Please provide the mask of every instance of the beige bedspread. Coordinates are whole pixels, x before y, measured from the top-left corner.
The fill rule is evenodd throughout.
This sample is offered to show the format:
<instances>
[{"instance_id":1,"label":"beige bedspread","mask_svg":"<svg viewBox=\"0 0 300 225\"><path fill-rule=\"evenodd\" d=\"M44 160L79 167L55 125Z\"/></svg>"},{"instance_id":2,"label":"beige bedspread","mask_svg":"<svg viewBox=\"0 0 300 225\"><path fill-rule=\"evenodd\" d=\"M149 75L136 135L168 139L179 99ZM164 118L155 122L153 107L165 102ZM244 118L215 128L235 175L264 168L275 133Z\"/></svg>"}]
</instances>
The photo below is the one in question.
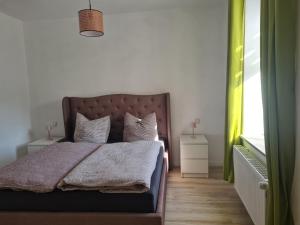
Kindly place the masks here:
<instances>
[{"instance_id":1,"label":"beige bedspread","mask_svg":"<svg viewBox=\"0 0 300 225\"><path fill-rule=\"evenodd\" d=\"M161 142L151 141L136 141L138 142L126 143L103 144L98 150L93 153L72 170L66 177L62 179L58 186L61 190L97 190L101 192L116 192L120 193L124 192L128 193L129 192L139 193L148 191L150 189L151 177L154 171L161 145Z\"/></svg>"}]
</instances>

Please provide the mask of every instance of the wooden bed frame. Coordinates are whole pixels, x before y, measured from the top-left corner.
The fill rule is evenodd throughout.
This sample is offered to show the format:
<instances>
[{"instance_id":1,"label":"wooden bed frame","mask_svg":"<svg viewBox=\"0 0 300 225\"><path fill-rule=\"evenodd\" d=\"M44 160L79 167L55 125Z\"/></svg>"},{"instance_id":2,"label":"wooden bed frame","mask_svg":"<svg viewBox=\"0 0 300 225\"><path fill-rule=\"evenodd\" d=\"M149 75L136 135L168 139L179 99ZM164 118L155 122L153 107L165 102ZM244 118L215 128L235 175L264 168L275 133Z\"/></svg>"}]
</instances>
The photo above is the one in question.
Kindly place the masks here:
<instances>
[{"instance_id":1,"label":"wooden bed frame","mask_svg":"<svg viewBox=\"0 0 300 225\"><path fill-rule=\"evenodd\" d=\"M142 117L152 112L156 113L158 124L158 129L159 137L164 140L165 144L166 152L168 156L164 160L163 172L161 177L159 194L156 212L152 213L123 213L85 212L0 212L0 224L11 225L164 225L165 209L166 195L167 177L168 169L172 167L171 154L172 156L171 133L170 106L170 97L169 93L154 95L131 95L123 94L102 96L90 98L66 97L63 100L63 108L65 131L66 141L72 141L75 127L76 112L81 113L90 119L94 119L108 115L111 115L111 130L109 138L109 142L115 142L122 141L123 123L124 114L128 112L139 117Z\"/></svg>"}]
</instances>

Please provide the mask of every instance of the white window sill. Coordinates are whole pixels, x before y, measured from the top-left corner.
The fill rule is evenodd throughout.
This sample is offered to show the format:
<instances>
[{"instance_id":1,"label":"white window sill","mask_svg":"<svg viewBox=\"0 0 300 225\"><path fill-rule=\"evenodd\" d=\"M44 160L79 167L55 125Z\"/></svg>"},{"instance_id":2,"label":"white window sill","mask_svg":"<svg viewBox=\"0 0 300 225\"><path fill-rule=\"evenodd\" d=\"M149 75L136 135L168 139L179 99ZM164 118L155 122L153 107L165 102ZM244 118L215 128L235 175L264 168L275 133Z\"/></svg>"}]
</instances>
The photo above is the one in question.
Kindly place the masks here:
<instances>
[{"instance_id":1,"label":"white window sill","mask_svg":"<svg viewBox=\"0 0 300 225\"><path fill-rule=\"evenodd\" d=\"M242 140L246 148L247 147L251 149L254 149L254 153L258 158L264 162L266 162L265 153L265 143L263 138L258 138L250 137L243 135L241 135Z\"/></svg>"},{"instance_id":2,"label":"white window sill","mask_svg":"<svg viewBox=\"0 0 300 225\"><path fill-rule=\"evenodd\" d=\"M265 155L265 143L263 138L249 137L250 136L241 135L241 138L246 141L254 148L262 154Z\"/></svg>"}]
</instances>

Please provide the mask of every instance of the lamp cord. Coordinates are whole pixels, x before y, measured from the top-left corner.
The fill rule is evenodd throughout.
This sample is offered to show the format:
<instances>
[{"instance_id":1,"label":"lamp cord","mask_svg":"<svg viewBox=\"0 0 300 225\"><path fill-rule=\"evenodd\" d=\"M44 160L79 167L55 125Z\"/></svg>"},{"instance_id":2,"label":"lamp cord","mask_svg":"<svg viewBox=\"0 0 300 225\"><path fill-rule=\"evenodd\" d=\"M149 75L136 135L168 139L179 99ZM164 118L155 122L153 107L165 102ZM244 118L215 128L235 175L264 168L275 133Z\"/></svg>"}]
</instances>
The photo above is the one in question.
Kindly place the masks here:
<instances>
[{"instance_id":1,"label":"lamp cord","mask_svg":"<svg viewBox=\"0 0 300 225\"><path fill-rule=\"evenodd\" d=\"M91 4L91 0L89 0L89 5L90 11L92 9Z\"/></svg>"}]
</instances>

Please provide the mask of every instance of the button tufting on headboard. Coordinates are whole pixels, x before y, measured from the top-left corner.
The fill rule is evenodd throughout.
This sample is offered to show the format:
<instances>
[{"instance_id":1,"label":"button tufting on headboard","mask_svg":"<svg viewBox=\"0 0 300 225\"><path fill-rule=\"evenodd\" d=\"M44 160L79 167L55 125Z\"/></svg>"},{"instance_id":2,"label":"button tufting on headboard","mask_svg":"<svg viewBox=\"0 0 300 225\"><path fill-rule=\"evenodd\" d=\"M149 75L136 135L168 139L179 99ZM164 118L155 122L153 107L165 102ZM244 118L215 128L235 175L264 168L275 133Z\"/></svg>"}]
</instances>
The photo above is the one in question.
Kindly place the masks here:
<instances>
[{"instance_id":1,"label":"button tufting on headboard","mask_svg":"<svg viewBox=\"0 0 300 225\"><path fill-rule=\"evenodd\" d=\"M157 117L158 131L160 138L165 140L166 147L169 151L169 157L170 159L171 149L170 116L170 110L169 93L164 94L152 95L129 95L125 94L109 95L89 98L71 97L65 97L63 100L63 108L65 131L66 138L71 141L73 141L73 137L75 126L77 111L90 119L95 119L109 115L111 116L111 129L109 138L109 142L120 142L123 138L124 115L127 112L139 117L143 117L150 113L155 112Z\"/></svg>"}]
</instances>

